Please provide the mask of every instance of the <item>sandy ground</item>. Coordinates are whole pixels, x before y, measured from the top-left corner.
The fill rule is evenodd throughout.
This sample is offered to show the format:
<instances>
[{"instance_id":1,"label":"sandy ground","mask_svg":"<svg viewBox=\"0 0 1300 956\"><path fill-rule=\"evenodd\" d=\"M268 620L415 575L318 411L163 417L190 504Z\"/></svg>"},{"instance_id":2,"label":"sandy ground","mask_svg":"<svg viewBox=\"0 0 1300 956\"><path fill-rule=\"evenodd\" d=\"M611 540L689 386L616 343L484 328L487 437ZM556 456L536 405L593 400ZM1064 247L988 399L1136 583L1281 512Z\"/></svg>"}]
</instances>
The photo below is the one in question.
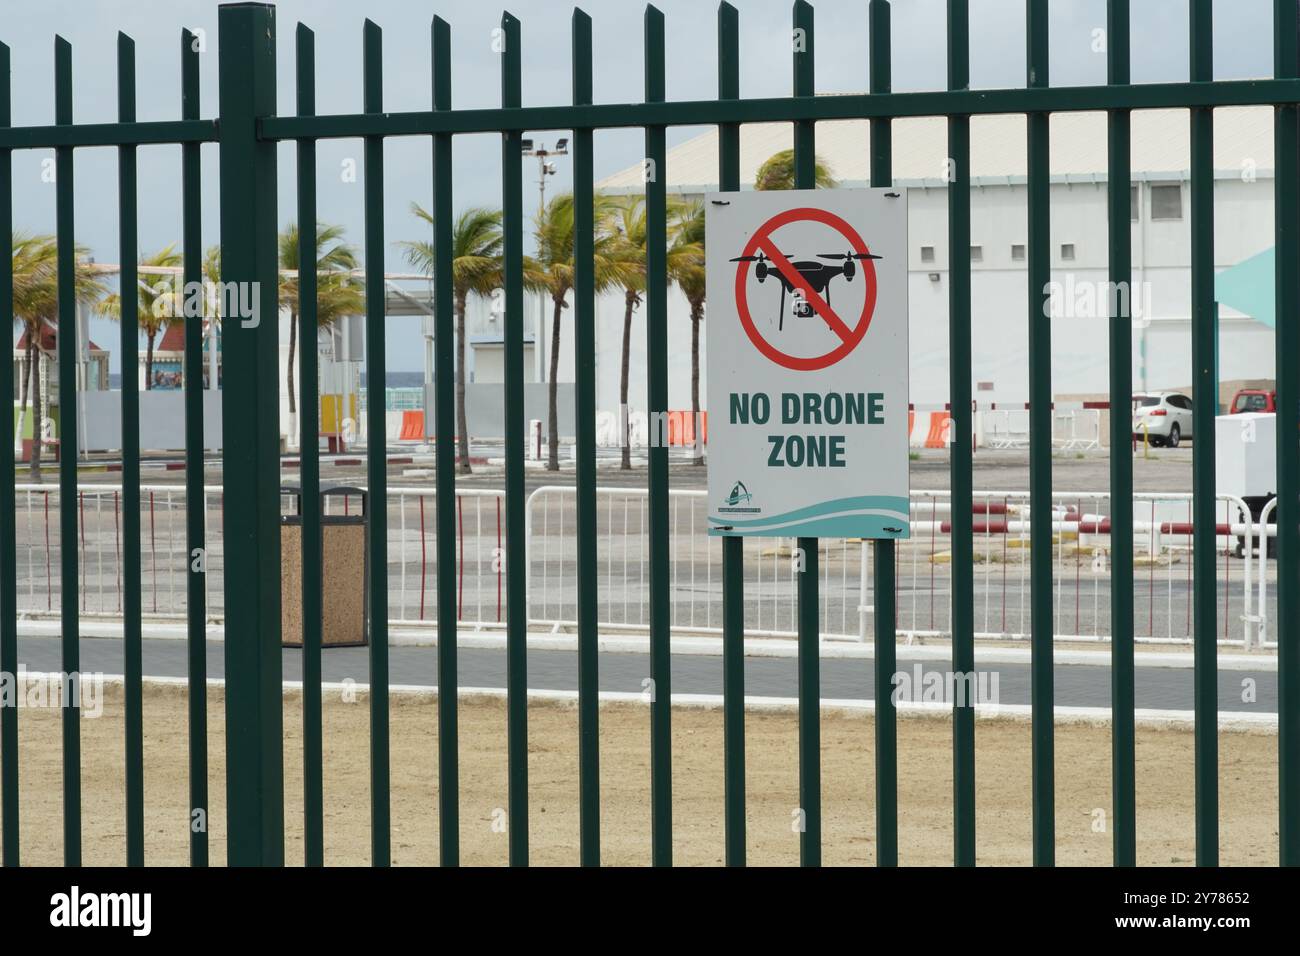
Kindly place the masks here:
<instances>
[{"instance_id":1,"label":"sandy ground","mask_svg":"<svg viewBox=\"0 0 1300 956\"><path fill-rule=\"evenodd\" d=\"M433 694L392 697L392 856L397 865L437 863L437 728ZM900 857L904 865L947 865L951 859L951 723L939 718L907 718L899 721ZM822 721L824 860L827 865L874 863L873 732L870 718L826 712ZM721 864L723 842L722 716L719 710L677 709L673 714L675 863L701 865ZM1007 720L982 720L977 727L978 843L981 864L1030 863L1030 726ZM601 710L602 844L606 864L649 863L648 709L638 704L609 704ZM531 847L534 864L569 865L577 861L576 709L563 704L536 702L530 706ZM750 713L747 720L748 842L750 863L790 865L798 862L798 838L791 825L797 802L797 725L793 713ZM1277 737L1267 733L1224 733L1220 738L1222 863L1277 864ZM364 866L370 859L368 713L364 695L348 704L335 691L324 702L326 862ZM503 701L478 698L460 703L461 845L464 864L499 865L506 861L507 838L497 825L506 803L505 712ZM1193 859L1192 733L1142 729L1137 741L1139 863L1190 864ZM1056 729L1058 864L1107 865L1111 857L1111 834L1096 830L1109 808L1109 730L1103 726L1069 725ZM145 701L147 862L183 865L187 860L185 692L183 687L149 686ZM109 686L101 718L82 720L84 862L115 865L124 861L122 689ZM58 710L22 709L20 715L23 863L58 864L62 858L60 729ZM285 699L286 861L301 863L301 708L296 692ZM223 692L209 689L211 855L214 862L225 861Z\"/></svg>"}]
</instances>

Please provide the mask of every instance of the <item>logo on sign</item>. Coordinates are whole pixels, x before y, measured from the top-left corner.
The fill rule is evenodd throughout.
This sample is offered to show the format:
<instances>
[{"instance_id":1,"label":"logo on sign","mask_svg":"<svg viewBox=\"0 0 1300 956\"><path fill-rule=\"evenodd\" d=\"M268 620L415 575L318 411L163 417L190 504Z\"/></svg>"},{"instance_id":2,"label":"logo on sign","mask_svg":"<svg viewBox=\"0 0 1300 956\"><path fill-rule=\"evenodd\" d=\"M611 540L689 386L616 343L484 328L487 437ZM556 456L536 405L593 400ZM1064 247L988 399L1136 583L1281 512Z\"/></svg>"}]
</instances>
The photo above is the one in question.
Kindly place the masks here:
<instances>
[{"instance_id":1,"label":"logo on sign","mask_svg":"<svg viewBox=\"0 0 1300 956\"><path fill-rule=\"evenodd\" d=\"M761 509L750 504L753 496L742 481L736 481L733 485L731 491L723 500L724 504L717 510L721 513L734 514L753 514L760 513Z\"/></svg>"},{"instance_id":2,"label":"logo on sign","mask_svg":"<svg viewBox=\"0 0 1300 956\"><path fill-rule=\"evenodd\" d=\"M752 497L743 482L737 481L725 501L728 506L733 506L750 501Z\"/></svg>"}]
</instances>

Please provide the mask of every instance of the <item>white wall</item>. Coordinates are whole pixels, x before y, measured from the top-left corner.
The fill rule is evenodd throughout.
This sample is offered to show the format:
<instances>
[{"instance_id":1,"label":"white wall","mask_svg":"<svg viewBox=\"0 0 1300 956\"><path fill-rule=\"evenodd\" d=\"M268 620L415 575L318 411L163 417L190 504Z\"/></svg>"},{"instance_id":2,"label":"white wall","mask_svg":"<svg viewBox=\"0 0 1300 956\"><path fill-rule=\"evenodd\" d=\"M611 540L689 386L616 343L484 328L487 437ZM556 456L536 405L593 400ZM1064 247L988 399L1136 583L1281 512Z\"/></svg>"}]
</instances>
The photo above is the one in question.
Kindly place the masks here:
<instances>
[{"instance_id":1,"label":"white wall","mask_svg":"<svg viewBox=\"0 0 1300 956\"><path fill-rule=\"evenodd\" d=\"M1019 183L972 186L971 243L983 246L983 262L972 263L973 382L993 382L994 390L977 392L980 401L1023 402L1028 396L1028 289L1025 262L1012 260L1011 246L1027 242L1026 186ZM1190 382L1190 187L1183 181L1182 220L1150 222L1148 186L1142 186L1142 220L1131 225L1135 290L1148 290L1148 299L1136 301L1133 346L1135 389L1186 387ZM946 189L909 187L909 295L912 401L924 404L944 403L948 397L948 261ZM1106 184L1100 183L1054 183L1051 189L1051 229L1054 281L1103 289L1108 277ZM1273 179L1264 176L1252 183L1229 177L1216 180L1215 255L1218 270L1231 266L1273 245ZM1089 314L1062 315L1051 320L1053 391L1058 394L1108 392L1108 324L1103 307ZM1273 331L1226 308L1222 312L1220 374L1224 379L1274 376ZM624 296L619 290L598 297L596 339L597 405L602 411L617 411ZM675 286L668 293L669 409L690 408L690 306ZM645 409L646 379L645 304L633 316L630 368L630 406ZM574 381L573 310L564 308L558 381ZM489 300L470 300L469 335L500 334L500 325L488 322ZM542 350L549 370L551 306L546 300ZM529 293L525 305L526 327L532 335L539 298ZM1062 242L1075 245L1075 259L1068 263L1059 257ZM921 263L920 246L935 246L935 262ZM707 359L702 346L701 395L706 394ZM1150 178L1155 184L1177 183L1178 175ZM484 377L498 375L484 353Z\"/></svg>"},{"instance_id":2,"label":"white wall","mask_svg":"<svg viewBox=\"0 0 1300 956\"><path fill-rule=\"evenodd\" d=\"M620 290L596 296L596 403L600 410L616 411L619 403L620 362L626 298ZM691 331L688 301L675 286L668 290L668 361L670 410L690 409ZM634 311L630 341L629 406L643 411L647 404L645 303ZM540 301L545 303L541 350L545 360L544 377L549 375L551 357L553 309L550 299L531 294L525 296L524 314L526 334L531 336L536 326ZM569 306L561 311L561 340L557 380L562 383L575 382L575 348L572 297L570 293ZM501 381L500 348L471 347L467 361L472 382ZM467 335L501 335L501 323L490 319L490 299L477 298L467 303ZM533 381L534 352L532 345L525 345L525 381ZM701 402L706 391L706 375L702 366L700 377ZM704 330L701 326L701 354L703 362Z\"/></svg>"},{"instance_id":3,"label":"white wall","mask_svg":"<svg viewBox=\"0 0 1300 956\"><path fill-rule=\"evenodd\" d=\"M983 246L983 262L972 264L973 381L993 381L994 391L978 393L981 401L1025 401L1028 393L1028 290L1025 263L1011 260L1011 245L1027 241L1026 191L1024 185L972 188L971 243ZM1186 387L1190 382L1190 190L1183 184L1183 219L1132 224L1135 292L1147 288L1149 303L1135 301L1134 360L1135 388ZM911 388L914 403L943 403L948 397L948 261L946 192L939 189L909 189ZM1064 285L1072 279L1076 290L1087 282L1102 290L1109 275L1105 184L1059 184L1051 188L1053 280ZM1108 328L1103 299L1096 313L1059 316L1051 320L1053 392L1057 393L1105 393L1108 389ZM1271 178L1251 182L1223 178L1216 182L1216 269L1229 267L1273 245ZM1274 368L1273 331L1224 307L1221 321L1220 374L1222 378L1272 377ZM935 263L920 262L920 246L935 245ZM1074 243L1075 261L1062 262L1060 245ZM1144 191L1143 214L1149 209Z\"/></svg>"},{"instance_id":4,"label":"white wall","mask_svg":"<svg viewBox=\"0 0 1300 956\"><path fill-rule=\"evenodd\" d=\"M184 391L154 391L139 392L140 449L147 451L178 451L185 449ZM89 447L82 451L116 451L121 449L121 391L91 391L84 393L85 434ZM204 444L207 449L221 450L222 444L221 391L204 391L203 396Z\"/></svg>"}]
</instances>

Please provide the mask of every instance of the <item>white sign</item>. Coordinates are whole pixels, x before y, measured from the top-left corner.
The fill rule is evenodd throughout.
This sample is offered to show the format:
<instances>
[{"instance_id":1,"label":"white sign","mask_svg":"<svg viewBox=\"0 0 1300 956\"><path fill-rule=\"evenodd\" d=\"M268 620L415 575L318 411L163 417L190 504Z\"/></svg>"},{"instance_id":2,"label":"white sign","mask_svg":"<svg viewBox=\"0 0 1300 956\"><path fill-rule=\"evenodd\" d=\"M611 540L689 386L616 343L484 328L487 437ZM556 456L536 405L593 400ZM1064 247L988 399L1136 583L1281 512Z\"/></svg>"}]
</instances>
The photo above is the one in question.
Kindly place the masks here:
<instances>
[{"instance_id":1,"label":"white sign","mask_svg":"<svg viewBox=\"0 0 1300 956\"><path fill-rule=\"evenodd\" d=\"M891 189L830 189L710 194L706 197L709 504L710 533L717 535L901 538L909 537L907 268L906 193Z\"/></svg>"}]
</instances>

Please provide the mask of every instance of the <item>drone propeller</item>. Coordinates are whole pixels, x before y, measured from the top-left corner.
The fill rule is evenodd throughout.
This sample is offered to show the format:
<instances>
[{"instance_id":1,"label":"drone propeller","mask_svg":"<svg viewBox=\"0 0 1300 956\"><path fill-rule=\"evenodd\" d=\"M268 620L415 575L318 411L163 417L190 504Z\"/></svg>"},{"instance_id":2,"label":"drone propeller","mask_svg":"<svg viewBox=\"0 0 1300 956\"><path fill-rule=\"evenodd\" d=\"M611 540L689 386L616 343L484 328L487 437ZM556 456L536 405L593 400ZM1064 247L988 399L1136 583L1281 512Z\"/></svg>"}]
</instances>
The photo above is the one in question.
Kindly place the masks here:
<instances>
[{"instance_id":1,"label":"drone propeller","mask_svg":"<svg viewBox=\"0 0 1300 956\"><path fill-rule=\"evenodd\" d=\"M837 253L833 254L816 254L820 258L831 260L873 260L882 258L881 256L868 253Z\"/></svg>"},{"instance_id":2,"label":"drone propeller","mask_svg":"<svg viewBox=\"0 0 1300 956\"><path fill-rule=\"evenodd\" d=\"M760 250L757 255L741 256L730 259L731 262L765 262L771 260ZM782 253L783 256L788 259L792 258L790 254Z\"/></svg>"}]
</instances>

